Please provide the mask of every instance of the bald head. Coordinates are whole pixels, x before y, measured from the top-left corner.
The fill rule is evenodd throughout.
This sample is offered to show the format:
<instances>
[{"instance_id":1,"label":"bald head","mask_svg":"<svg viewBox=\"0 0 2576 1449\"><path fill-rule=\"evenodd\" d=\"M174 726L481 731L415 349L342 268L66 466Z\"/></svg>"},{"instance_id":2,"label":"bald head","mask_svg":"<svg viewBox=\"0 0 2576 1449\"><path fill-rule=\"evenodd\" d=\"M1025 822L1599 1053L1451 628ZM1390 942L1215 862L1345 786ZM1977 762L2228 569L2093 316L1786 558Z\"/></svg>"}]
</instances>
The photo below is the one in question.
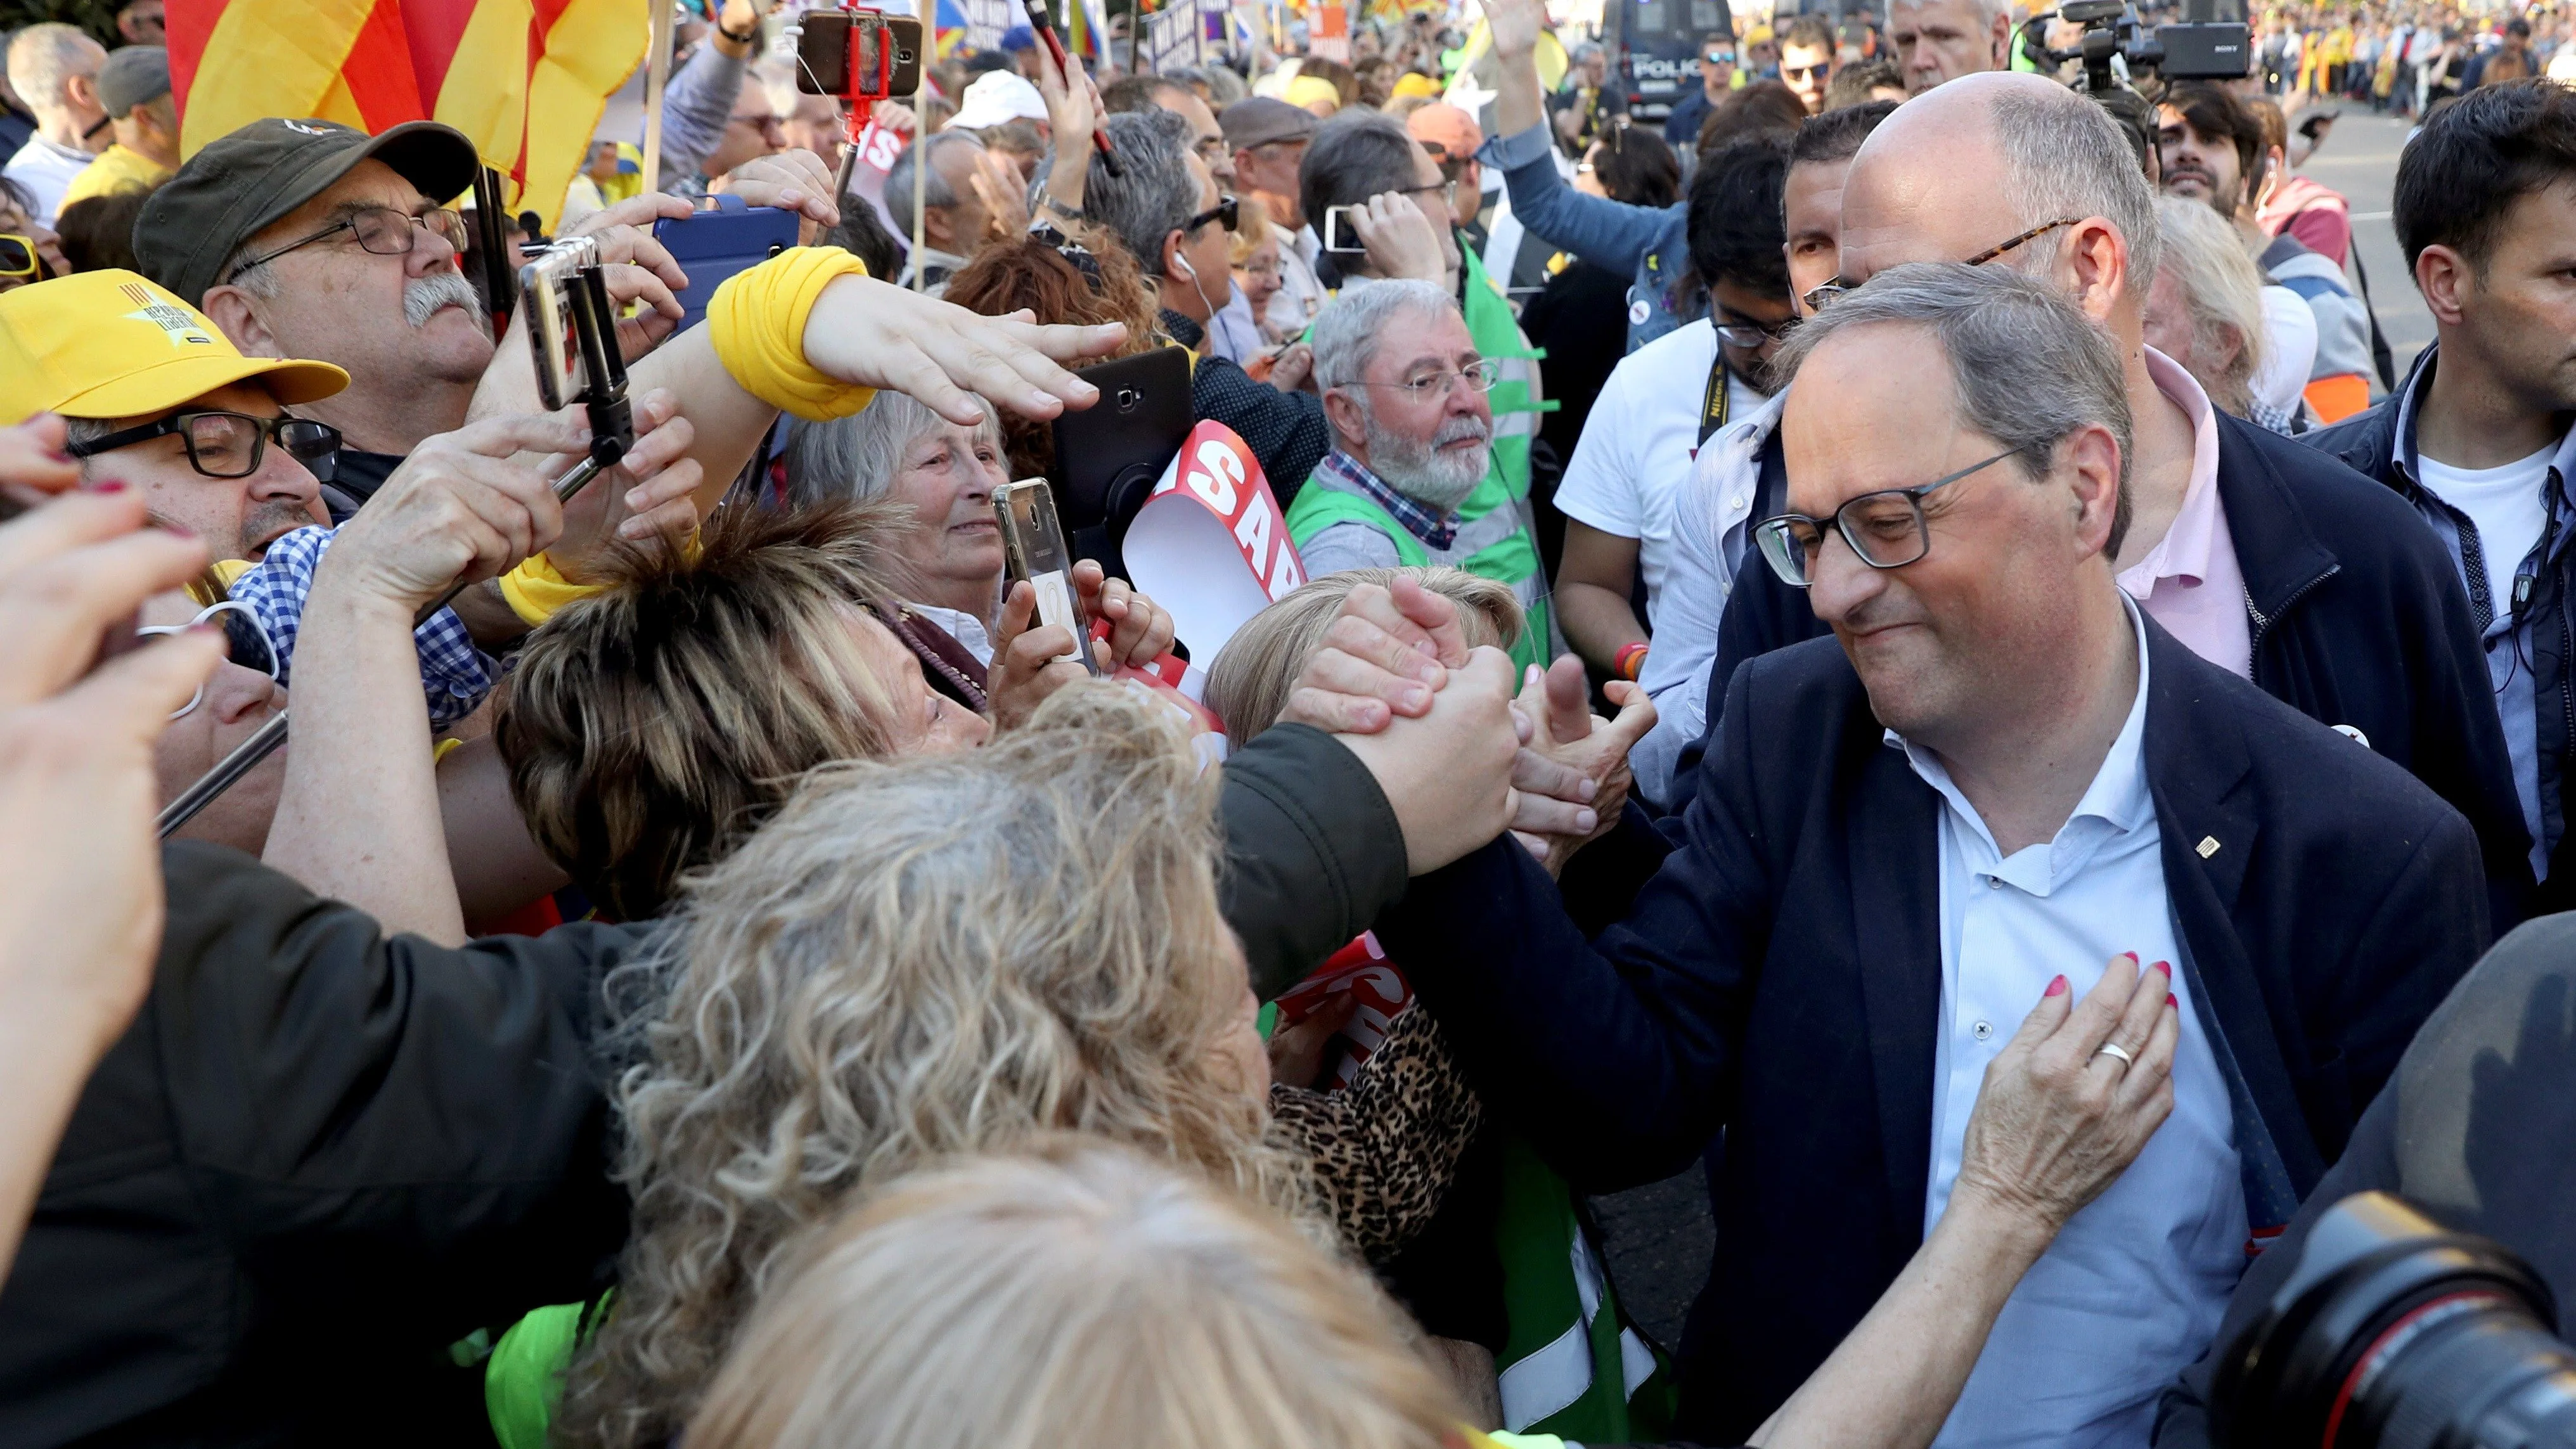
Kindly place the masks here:
<instances>
[{"instance_id":1,"label":"bald head","mask_svg":"<svg viewBox=\"0 0 2576 1449\"><path fill-rule=\"evenodd\" d=\"M2033 75L1995 72L1969 75L1924 94L1899 107L1862 145L1845 182L1841 244L1842 278L1853 283L1901 262L1966 261L2037 228L2065 222L2013 246L1986 262L2042 278L2054 276L2071 292L2101 292L2082 299L2097 318L2118 307L2136 277L2134 309L2154 271L2158 236L2152 192L2113 120L2087 98Z\"/></svg>"}]
</instances>

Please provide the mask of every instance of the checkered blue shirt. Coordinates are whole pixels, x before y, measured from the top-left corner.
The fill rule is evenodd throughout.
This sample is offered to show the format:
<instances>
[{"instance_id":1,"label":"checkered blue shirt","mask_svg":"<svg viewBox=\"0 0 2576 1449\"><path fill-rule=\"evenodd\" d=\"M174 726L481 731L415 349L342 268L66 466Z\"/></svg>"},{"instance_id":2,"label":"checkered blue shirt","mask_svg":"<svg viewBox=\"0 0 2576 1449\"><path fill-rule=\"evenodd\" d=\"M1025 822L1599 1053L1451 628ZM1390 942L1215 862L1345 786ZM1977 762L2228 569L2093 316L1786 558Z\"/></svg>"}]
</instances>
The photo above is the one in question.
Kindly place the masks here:
<instances>
[{"instance_id":1,"label":"checkered blue shirt","mask_svg":"<svg viewBox=\"0 0 2576 1449\"><path fill-rule=\"evenodd\" d=\"M301 616L312 588L314 573L337 531L316 526L296 530L271 543L263 560L230 583L229 596L251 608L279 653L281 683L289 683ZM476 648L464 623L452 609L442 609L415 633L425 698L432 729L442 729L469 714L491 691L500 672L499 663Z\"/></svg>"},{"instance_id":2,"label":"checkered blue shirt","mask_svg":"<svg viewBox=\"0 0 2576 1449\"><path fill-rule=\"evenodd\" d=\"M1455 540L1459 518L1456 514L1439 515L1383 483L1371 470L1337 447L1317 465L1316 472L1355 488L1388 512L1403 526L1431 549L1447 551Z\"/></svg>"}]
</instances>

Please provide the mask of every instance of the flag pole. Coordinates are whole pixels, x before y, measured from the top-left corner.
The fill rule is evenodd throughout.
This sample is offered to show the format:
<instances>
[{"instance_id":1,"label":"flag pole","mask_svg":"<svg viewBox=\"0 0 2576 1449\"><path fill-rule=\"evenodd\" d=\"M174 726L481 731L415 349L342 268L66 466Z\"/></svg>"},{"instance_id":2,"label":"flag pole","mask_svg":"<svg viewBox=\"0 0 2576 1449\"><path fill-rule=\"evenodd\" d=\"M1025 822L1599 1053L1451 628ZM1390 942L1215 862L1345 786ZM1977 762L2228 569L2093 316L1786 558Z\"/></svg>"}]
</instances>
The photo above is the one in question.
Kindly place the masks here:
<instances>
[{"instance_id":1,"label":"flag pole","mask_svg":"<svg viewBox=\"0 0 2576 1449\"><path fill-rule=\"evenodd\" d=\"M662 128L663 97L671 60L672 0L647 0L649 37L644 107L645 111L642 167L645 189L657 191L661 189L659 174Z\"/></svg>"},{"instance_id":2,"label":"flag pole","mask_svg":"<svg viewBox=\"0 0 2576 1449\"><path fill-rule=\"evenodd\" d=\"M926 121L926 96L929 88L926 84L916 88L914 95L913 159L915 166L911 191L913 210L911 234L911 264L913 288L917 293L926 292L925 230L926 192L929 179L924 173L933 161ZM936 52L937 10L935 0L923 0L918 10L925 14L924 32L931 38L931 49Z\"/></svg>"}]
</instances>

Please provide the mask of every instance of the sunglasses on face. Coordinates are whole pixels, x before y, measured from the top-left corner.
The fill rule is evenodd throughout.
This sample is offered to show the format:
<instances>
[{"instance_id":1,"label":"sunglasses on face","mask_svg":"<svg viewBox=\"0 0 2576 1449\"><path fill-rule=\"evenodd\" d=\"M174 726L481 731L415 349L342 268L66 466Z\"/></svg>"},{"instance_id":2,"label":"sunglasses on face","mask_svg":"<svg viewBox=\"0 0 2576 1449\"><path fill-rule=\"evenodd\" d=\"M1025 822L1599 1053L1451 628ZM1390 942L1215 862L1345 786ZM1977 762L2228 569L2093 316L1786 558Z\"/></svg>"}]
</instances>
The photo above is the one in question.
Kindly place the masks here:
<instances>
[{"instance_id":1,"label":"sunglasses on face","mask_svg":"<svg viewBox=\"0 0 2576 1449\"><path fill-rule=\"evenodd\" d=\"M175 434L182 439L191 467L202 476L220 479L247 478L260 470L268 442L272 438L320 481L332 481L342 434L334 427L312 420L288 416L265 419L234 411L184 411L159 421L116 432L90 442L73 444L67 450L73 457L89 457Z\"/></svg>"},{"instance_id":2,"label":"sunglasses on face","mask_svg":"<svg viewBox=\"0 0 2576 1449\"><path fill-rule=\"evenodd\" d=\"M1232 195L1223 195L1216 206L1191 217L1181 229L1186 233L1194 234L1211 221L1220 223L1225 231L1232 232L1239 230L1239 199Z\"/></svg>"},{"instance_id":3,"label":"sunglasses on face","mask_svg":"<svg viewBox=\"0 0 2576 1449\"><path fill-rule=\"evenodd\" d=\"M1702 59L1705 63L1716 66L1732 66L1735 62L1735 56L1730 52L1710 51L1703 54Z\"/></svg>"},{"instance_id":4,"label":"sunglasses on face","mask_svg":"<svg viewBox=\"0 0 2576 1449\"><path fill-rule=\"evenodd\" d=\"M1972 267L1981 266L2025 243L2054 230L2077 224L2080 218L2065 218L2036 226L1964 260L1961 264ZM1838 276L1807 292L1802 299L1810 312L1821 311L1824 306L1844 294L1857 289L1862 284L1850 282Z\"/></svg>"},{"instance_id":5,"label":"sunglasses on face","mask_svg":"<svg viewBox=\"0 0 2576 1449\"><path fill-rule=\"evenodd\" d=\"M1783 64L1780 68L1782 79L1790 81L1803 81L1822 76L1829 70L1830 62L1820 62L1802 67Z\"/></svg>"},{"instance_id":6,"label":"sunglasses on face","mask_svg":"<svg viewBox=\"0 0 2576 1449\"><path fill-rule=\"evenodd\" d=\"M139 626L137 636L176 635L210 621L219 623L226 637L228 662L276 680L282 673L282 662L275 645L254 612L244 603L227 600L202 609L186 626ZM187 704L169 716L174 720L189 714L203 702L204 686L200 685Z\"/></svg>"},{"instance_id":7,"label":"sunglasses on face","mask_svg":"<svg viewBox=\"0 0 2576 1449\"><path fill-rule=\"evenodd\" d=\"M33 239L25 235L0 233L0 278L21 278L29 280L43 280L46 271Z\"/></svg>"}]
</instances>

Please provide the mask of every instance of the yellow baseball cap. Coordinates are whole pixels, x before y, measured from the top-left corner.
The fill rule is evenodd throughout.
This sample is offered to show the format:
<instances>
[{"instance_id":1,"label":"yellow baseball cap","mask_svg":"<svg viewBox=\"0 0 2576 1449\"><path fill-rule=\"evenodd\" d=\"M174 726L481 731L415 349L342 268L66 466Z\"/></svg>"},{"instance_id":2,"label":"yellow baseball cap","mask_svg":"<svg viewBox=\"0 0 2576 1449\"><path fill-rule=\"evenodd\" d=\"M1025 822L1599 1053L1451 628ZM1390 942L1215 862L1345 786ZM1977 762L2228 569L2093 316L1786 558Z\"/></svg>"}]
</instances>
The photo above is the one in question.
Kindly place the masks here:
<instances>
[{"instance_id":1,"label":"yellow baseball cap","mask_svg":"<svg viewBox=\"0 0 2576 1449\"><path fill-rule=\"evenodd\" d=\"M1436 98L1440 93L1439 83L1432 78L1419 72L1407 71L1397 81L1391 90L1391 98L1413 97Z\"/></svg>"},{"instance_id":2,"label":"yellow baseball cap","mask_svg":"<svg viewBox=\"0 0 2576 1449\"><path fill-rule=\"evenodd\" d=\"M128 270L111 269L72 275L0 292L0 389L0 425L12 425L45 410L82 418L112 419L168 412L225 385L262 379L280 404L293 405L331 396L348 386L348 374L324 362L244 357L211 321L167 290Z\"/></svg>"}]
</instances>

